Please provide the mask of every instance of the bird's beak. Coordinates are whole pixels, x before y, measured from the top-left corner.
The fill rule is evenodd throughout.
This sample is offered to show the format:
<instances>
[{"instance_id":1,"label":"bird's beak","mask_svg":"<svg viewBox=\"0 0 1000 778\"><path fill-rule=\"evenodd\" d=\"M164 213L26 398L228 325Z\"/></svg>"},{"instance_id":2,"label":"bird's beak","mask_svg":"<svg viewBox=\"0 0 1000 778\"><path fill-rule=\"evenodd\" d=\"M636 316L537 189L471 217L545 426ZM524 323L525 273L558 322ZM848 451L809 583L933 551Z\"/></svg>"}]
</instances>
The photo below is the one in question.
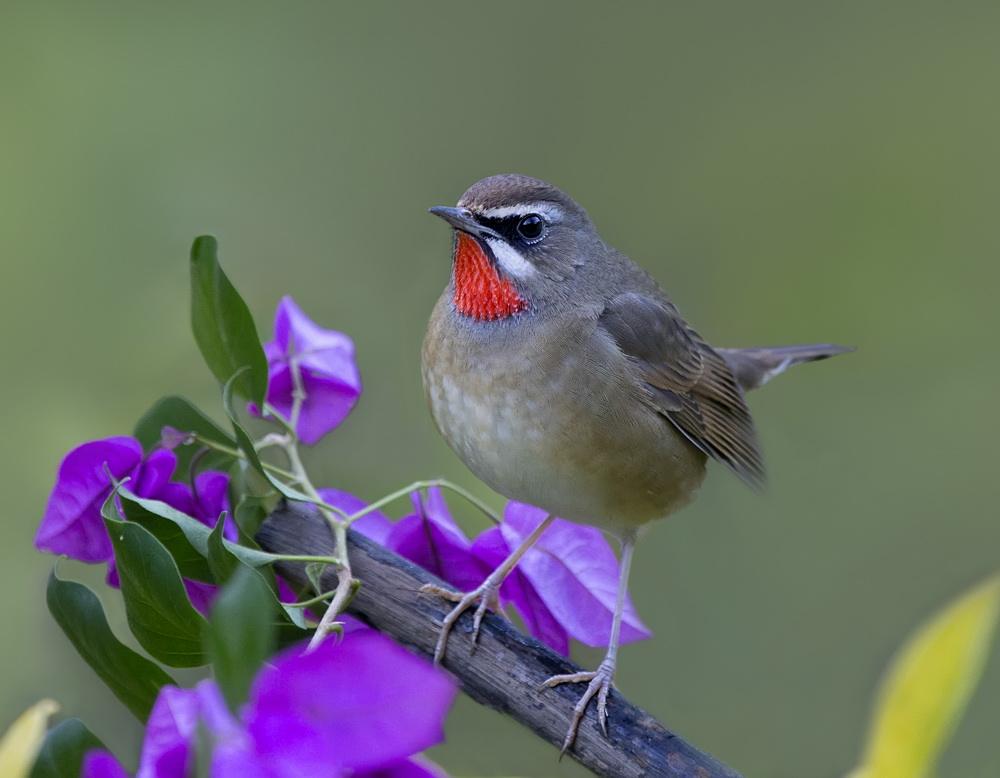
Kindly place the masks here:
<instances>
[{"instance_id":1,"label":"bird's beak","mask_svg":"<svg viewBox=\"0 0 1000 778\"><path fill-rule=\"evenodd\" d=\"M441 206L436 206L429 209L429 212L441 218L456 229L478 238L500 238L499 234L493 230L480 224L475 218L472 212L465 208Z\"/></svg>"}]
</instances>

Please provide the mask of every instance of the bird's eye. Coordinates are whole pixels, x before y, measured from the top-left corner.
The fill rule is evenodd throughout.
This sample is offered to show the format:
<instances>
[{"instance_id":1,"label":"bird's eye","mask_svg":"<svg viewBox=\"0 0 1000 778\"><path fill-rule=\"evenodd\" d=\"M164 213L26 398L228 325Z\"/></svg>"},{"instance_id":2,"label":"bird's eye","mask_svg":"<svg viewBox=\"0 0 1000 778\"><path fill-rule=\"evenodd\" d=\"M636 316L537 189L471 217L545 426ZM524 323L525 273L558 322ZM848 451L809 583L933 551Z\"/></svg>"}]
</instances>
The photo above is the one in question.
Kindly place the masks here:
<instances>
[{"instance_id":1,"label":"bird's eye","mask_svg":"<svg viewBox=\"0 0 1000 778\"><path fill-rule=\"evenodd\" d=\"M543 217L537 214L529 214L520 219L517 225L517 231L520 237L529 243L534 243L541 239L545 233L546 223Z\"/></svg>"}]
</instances>

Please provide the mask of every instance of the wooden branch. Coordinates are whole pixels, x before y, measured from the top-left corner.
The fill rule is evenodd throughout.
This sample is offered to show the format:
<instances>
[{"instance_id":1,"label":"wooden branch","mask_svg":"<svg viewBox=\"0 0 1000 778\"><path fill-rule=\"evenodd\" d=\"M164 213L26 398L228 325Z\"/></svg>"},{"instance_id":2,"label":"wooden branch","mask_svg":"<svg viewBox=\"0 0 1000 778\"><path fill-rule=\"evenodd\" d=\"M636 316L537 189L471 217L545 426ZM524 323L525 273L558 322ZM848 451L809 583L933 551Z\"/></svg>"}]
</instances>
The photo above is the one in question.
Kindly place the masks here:
<instances>
[{"instance_id":1,"label":"wooden branch","mask_svg":"<svg viewBox=\"0 0 1000 778\"><path fill-rule=\"evenodd\" d=\"M443 667L453 673L468 696L517 720L545 740L558 747L565 736L571 712L584 688L580 685L566 685L542 690L541 683L552 675L576 672L581 669L535 640L520 633L505 618L491 613L484 619L477 648L471 651L471 611L460 619L451 635ZM613 689L609 699L609 739L602 736L591 704L569 755L597 775L613 778L663 777L668 778L739 778L739 774L687 743ZM424 583L443 583L431 574L352 530L348 538L352 573L363 582L348 610L373 626L428 657L432 657L439 626L452 604L418 591ZM326 522L315 512L292 504L280 507L261 527L256 539L265 551L292 555L332 555L335 543ZM303 563L279 563L276 567L282 576L301 586L307 582ZM336 573L329 569L322 580L325 590L336 587Z\"/></svg>"}]
</instances>

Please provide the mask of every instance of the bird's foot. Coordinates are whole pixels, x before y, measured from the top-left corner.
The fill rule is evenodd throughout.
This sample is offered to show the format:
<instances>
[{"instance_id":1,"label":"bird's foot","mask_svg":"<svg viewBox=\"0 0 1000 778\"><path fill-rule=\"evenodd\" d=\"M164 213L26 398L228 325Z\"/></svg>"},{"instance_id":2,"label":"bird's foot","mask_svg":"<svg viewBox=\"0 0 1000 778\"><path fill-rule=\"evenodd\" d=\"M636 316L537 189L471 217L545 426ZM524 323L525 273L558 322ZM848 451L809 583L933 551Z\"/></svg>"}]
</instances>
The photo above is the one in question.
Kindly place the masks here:
<instances>
[{"instance_id":1,"label":"bird's foot","mask_svg":"<svg viewBox=\"0 0 1000 778\"><path fill-rule=\"evenodd\" d=\"M550 688L567 683L588 683L587 688L574 708L571 723L560 751L560 758L571 747L576 738L580 723L591 700L597 695L597 709L598 721L605 738L608 734L607 725L607 700L610 689L612 688L616 662L613 657L606 657L595 671L587 671L570 674L553 676L544 682L543 688Z\"/></svg>"},{"instance_id":2,"label":"bird's foot","mask_svg":"<svg viewBox=\"0 0 1000 778\"><path fill-rule=\"evenodd\" d=\"M490 577L474 590L466 593L460 593L432 584L426 584L419 589L423 593L439 596L449 601L457 603L443 620L435 650L434 663L439 665L444 657L450 632L461 615L476 604L473 622L472 642L474 651L477 642L482 620L487 610L499 611L498 594L500 584Z\"/></svg>"}]
</instances>

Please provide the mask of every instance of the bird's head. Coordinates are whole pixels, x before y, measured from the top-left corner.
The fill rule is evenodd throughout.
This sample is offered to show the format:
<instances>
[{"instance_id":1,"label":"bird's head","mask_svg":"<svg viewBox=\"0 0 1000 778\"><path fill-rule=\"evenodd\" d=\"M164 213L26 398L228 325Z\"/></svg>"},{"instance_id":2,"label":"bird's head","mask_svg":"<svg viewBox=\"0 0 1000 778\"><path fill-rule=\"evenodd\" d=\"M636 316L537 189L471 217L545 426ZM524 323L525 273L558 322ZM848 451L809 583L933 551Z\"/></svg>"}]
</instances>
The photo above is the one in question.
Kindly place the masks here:
<instances>
[{"instance_id":1,"label":"bird's head","mask_svg":"<svg viewBox=\"0 0 1000 778\"><path fill-rule=\"evenodd\" d=\"M501 320L532 310L564 295L562 288L585 260L591 244L599 239L585 211L561 190L540 180L520 175L506 174L482 179L469 188L454 207L438 206L429 210L450 224L455 230L453 273L453 303L458 314L480 320Z\"/></svg>"}]
</instances>

